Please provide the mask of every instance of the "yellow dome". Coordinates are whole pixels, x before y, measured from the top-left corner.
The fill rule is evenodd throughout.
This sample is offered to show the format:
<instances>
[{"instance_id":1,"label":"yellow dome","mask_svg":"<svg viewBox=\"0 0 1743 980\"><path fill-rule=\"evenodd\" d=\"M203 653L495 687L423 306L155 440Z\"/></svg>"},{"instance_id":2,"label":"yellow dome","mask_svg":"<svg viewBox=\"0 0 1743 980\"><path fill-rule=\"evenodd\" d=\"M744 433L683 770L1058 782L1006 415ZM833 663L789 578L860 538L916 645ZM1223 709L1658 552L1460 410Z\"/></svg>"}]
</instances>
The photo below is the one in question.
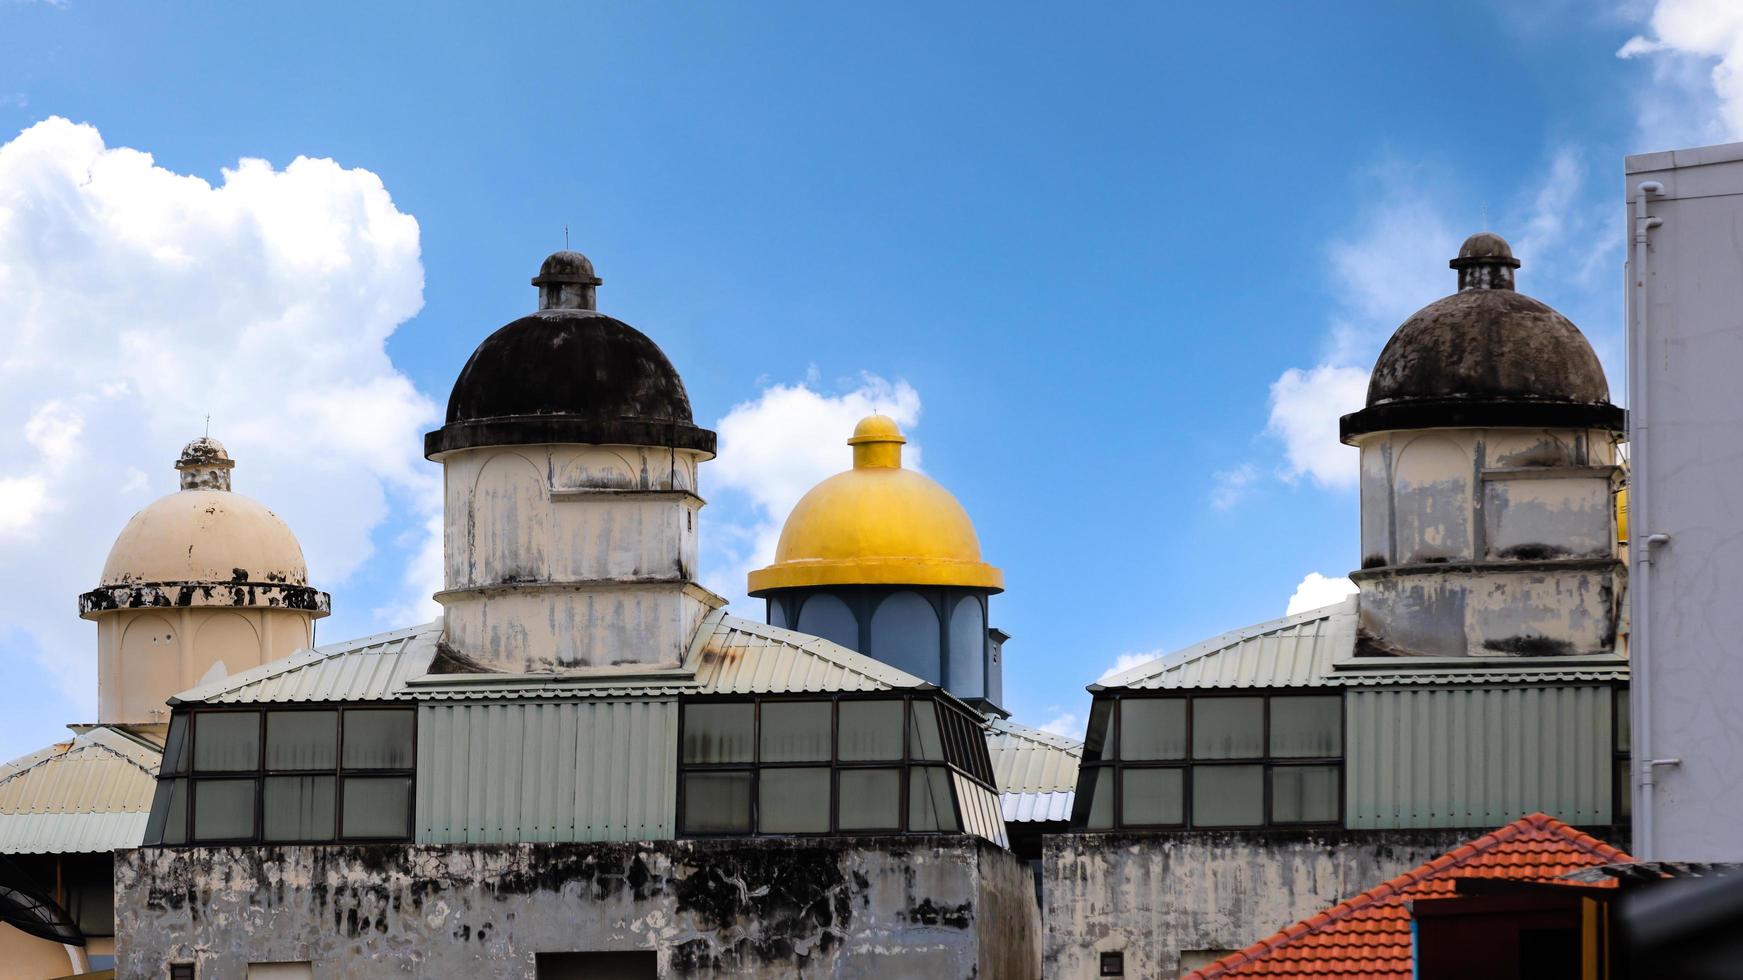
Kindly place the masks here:
<instances>
[{"instance_id":1,"label":"yellow dome","mask_svg":"<svg viewBox=\"0 0 1743 980\"><path fill-rule=\"evenodd\" d=\"M906 442L894 420L876 414L860 422L848 443L853 447L854 468L826 479L807 493L789 515L777 546L774 564L748 574L750 595L786 588L834 585L923 585L967 587L1003 591L1002 572L982 561L978 538L968 514L952 494L927 476L901 468L901 446Z\"/></svg>"}]
</instances>

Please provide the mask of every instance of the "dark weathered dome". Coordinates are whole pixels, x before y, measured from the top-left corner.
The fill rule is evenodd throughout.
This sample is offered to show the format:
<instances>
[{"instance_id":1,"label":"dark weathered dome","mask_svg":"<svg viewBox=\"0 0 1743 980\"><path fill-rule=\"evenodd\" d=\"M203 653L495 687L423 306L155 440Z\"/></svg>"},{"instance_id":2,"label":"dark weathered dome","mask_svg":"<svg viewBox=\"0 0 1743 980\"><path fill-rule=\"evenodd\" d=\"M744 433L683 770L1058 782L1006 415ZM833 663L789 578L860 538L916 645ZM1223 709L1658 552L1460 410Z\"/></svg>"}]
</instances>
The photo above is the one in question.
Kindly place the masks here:
<instances>
[{"instance_id":1,"label":"dark weathered dome","mask_svg":"<svg viewBox=\"0 0 1743 980\"><path fill-rule=\"evenodd\" d=\"M1342 417L1343 440L1374 431L1439 427L1491 426L1623 428L1623 412L1610 402L1607 381L1595 352L1576 326L1549 306L1513 290L1513 271L1520 264L1504 240L1489 232L1470 237L1449 265L1458 270L1460 290L1423 308L1400 325L1378 358L1370 378L1366 409Z\"/></svg>"},{"instance_id":2,"label":"dark weathered dome","mask_svg":"<svg viewBox=\"0 0 1743 980\"><path fill-rule=\"evenodd\" d=\"M716 434L693 424L691 407L680 376L660 348L641 331L591 308L593 287L599 282L588 259L576 252L559 252L547 259L534 283L541 287L541 310L496 330L479 345L457 378L449 399L445 426L426 435L426 456L478 446L559 443L641 445L714 452Z\"/></svg>"}]
</instances>

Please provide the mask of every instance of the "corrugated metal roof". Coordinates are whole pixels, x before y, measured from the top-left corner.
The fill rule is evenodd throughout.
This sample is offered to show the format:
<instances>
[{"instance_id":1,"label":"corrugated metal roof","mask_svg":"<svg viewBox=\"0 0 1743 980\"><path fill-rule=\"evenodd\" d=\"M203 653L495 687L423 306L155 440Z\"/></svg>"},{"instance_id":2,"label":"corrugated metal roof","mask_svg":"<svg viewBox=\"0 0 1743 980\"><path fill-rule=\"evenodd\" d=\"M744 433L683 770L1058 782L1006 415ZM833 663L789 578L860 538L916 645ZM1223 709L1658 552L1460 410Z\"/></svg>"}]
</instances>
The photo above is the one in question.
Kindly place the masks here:
<instances>
[{"instance_id":1,"label":"corrugated metal roof","mask_svg":"<svg viewBox=\"0 0 1743 980\"><path fill-rule=\"evenodd\" d=\"M423 704L419 710L416 840L421 843L467 843L613 841L669 839L673 836L676 790L677 705L673 699L638 698L625 700L569 700L552 703Z\"/></svg>"},{"instance_id":2,"label":"corrugated metal roof","mask_svg":"<svg viewBox=\"0 0 1743 980\"><path fill-rule=\"evenodd\" d=\"M1083 744L1076 739L1055 735L1003 719L993 718L988 721L987 741L1004 819L1009 822L1028 821L1059 821L1069 819Z\"/></svg>"},{"instance_id":3,"label":"corrugated metal roof","mask_svg":"<svg viewBox=\"0 0 1743 980\"><path fill-rule=\"evenodd\" d=\"M716 609L704 618L681 668L626 674L618 670L558 675L472 674L429 675L412 680L404 694L422 700L441 700L662 697L684 694L760 694L871 691L929 687L926 681L824 639L735 617Z\"/></svg>"},{"instance_id":4,"label":"corrugated metal roof","mask_svg":"<svg viewBox=\"0 0 1743 980\"><path fill-rule=\"evenodd\" d=\"M727 615L717 610L705 621L686 666L692 665L704 693L782 693L870 691L929 687L924 680L832 642L816 637Z\"/></svg>"},{"instance_id":5,"label":"corrugated metal roof","mask_svg":"<svg viewBox=\"0 0 1743 980\"><path fill-rule=\"evenodd\" d=\"M151 805L161 751L111 727L98 727L0 767L0 853L58 853L98 851L137 846L143 835L145 817Z\"/></svg>"},{"instance_id":6,"label":"corrugated metal roof","mask_svg":"<svg viewBox=\"0 0 1743 980\"><path fill-rule=\"evenodd\" d=\"M1356 603L1354 597L1341 603L1220 635L1188 648L1090 684L1089 690L1125 689L1314 687L1328 684L1334 658L1353 652L1356 633Z\"/></svg>"},{"instance_id":7,"label":"corrugated metal roof","mask_svg":"<svg viewBox=\"0 0 1743 980\"><path fill-rule=\"evenodd\" d=\"M301 651L289 656L189 690L170 699L170 704L195 703L229 704L385 700L400 696L406 680L427 672L443 627L440 619L427 624Z\"/></svg>"},{"instance_id":8,"label":"corrugated metal roof","mask_svg":"<svg viewBox=\"0 0 1743 980\"><path fill-rule=\"evenodd\" d=\"M143 839L149 815L148 811L133 812L0 814L0 853L31 854L99 853L139 846Z\"/></svg>"},{"instance_id":9,"label":"corrugated metal roof","mask_svg":"<svg viewBox=\"0 0 1743 980\"><path fill-rule=\"evenodd\" d=\"M1629 674L1627 662L1581 660L1562 664L1545 657L1529 664L1497 659L1456 662L1385 657L1353 662L1357 630L1357 597L1352 597L1340 603L1226 633L1088 685L1090 691L1116 690L1345 687L1600 682L1627 682Z\"/></svg>"},{"instance_id":10,"label":"corrugated metal roof","mask_svg":"<svg viewBox=\"0 0 1743 980\"><path fill-rule=\"evenodd\" d=\"M1492 826L1539 810L1581 826L1610 824L1615 761L1611 743L1614 697L1609 687L1590 685L1532 686L1429 689L1351 690L1346 700L1345 786L1347 827L1370 829Z\"/></svg>"}]
</instances>

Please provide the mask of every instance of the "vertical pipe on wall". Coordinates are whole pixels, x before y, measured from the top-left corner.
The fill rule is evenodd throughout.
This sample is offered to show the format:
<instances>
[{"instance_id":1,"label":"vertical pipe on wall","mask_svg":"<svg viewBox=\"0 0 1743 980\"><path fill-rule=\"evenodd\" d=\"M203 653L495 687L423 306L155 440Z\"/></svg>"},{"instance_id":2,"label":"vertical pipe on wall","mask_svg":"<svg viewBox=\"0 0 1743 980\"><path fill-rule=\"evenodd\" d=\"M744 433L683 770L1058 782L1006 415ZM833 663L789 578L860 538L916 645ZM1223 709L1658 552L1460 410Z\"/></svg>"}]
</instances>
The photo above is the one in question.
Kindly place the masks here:
<instances>
[{"instance_id":1,"label":"vertical pipe on wall","mask_svg":"<svg viewBox=\"0 0 1743 980\"><path fill-rule=\"evenodd\" d=\"M1632 468L1629 482L1630 534L1629 548L1633 549L1630 654L1633 693L1631 697L1633 762L1635 784L1633 854L1642 861L1656 858L1653 836L1654 775L1651 717L1651 652L1650 628L1651 534L1642 532L1649 526L1647 481L1633 476L1645 472L1648 454L1648 411L1645 376L1646 357L1648 232L1663 221L1648 214L1649 195L1663 193L1662 183L1647 180L1635 188L1631 260L1629 272L1632 311L1628 349L1629 401L1627 423Z\"/></svg>"}]
</instances>

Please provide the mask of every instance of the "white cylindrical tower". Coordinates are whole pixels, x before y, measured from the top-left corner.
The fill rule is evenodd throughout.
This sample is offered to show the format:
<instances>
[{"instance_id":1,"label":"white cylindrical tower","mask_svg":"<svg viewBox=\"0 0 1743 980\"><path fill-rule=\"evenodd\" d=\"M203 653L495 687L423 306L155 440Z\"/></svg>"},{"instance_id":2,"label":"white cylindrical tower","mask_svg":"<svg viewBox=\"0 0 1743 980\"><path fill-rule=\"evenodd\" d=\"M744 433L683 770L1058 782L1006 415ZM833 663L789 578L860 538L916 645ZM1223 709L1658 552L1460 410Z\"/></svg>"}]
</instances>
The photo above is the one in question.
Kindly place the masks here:
<instances>
[{"instance_id":1,"label":"white cylindrical tower","mask_svg":"<svg viewBox=\"0 0 1743 980\"><path fill-rule=\"evenodd\" d=\"M1615 654L1626 571L1618 552L1613 495L1620 483L1617 450L1624 414L1611 403L1602 365L1578 328L1555 310L1513 288L1518 261L1500 236L1483 232L1468 239L1450 265L1458 271L1459 291L1427 306L1400 325L1373 367L1366 408L1342 418L1342 439L1361 450L1361 569L1350 575L1360 588L1360 653L1457 657L1604 655Z\"/></svg>"},{"instance_id":2,"label":"white cylindrical tower","mask_svg":"<svg viewBox=\"0 0 1743 980\"><path fill-rule=\"evenodd\" d=\"M203 437L186 445L177 464L182 489L159 499L133 516L114 542L98 587L80 597L80 616L97 622L99 633L99 723L150 724L167 720L165 701L178 692L287 655L312 643L313 621L329 614L329 595L310 587L301 546L287 525L263 505L230 489L232 461L218 441Z\"/></svg>"},{"instance_id":3,"label":"white cylindrical tower","mask_svg":"<svg viewBox=\"0 0 1743 980\"><path fill-rule=\"evenodd\" d=\"M540 289L540 310L503 327L481 342L453 386L444 427L426 436L426 456L443 464L445 488L445 589L436 597L445 610L445 649L440 668L534 673L613 668L640 669L678 666L703 615L721 601L697 584L697 464L713 457L715 434L696 426L681 378L658 346L639 331L592 308L598 280L587 257L568 250L551 255L532 282Z\"/></svg>"}]
</instances>

